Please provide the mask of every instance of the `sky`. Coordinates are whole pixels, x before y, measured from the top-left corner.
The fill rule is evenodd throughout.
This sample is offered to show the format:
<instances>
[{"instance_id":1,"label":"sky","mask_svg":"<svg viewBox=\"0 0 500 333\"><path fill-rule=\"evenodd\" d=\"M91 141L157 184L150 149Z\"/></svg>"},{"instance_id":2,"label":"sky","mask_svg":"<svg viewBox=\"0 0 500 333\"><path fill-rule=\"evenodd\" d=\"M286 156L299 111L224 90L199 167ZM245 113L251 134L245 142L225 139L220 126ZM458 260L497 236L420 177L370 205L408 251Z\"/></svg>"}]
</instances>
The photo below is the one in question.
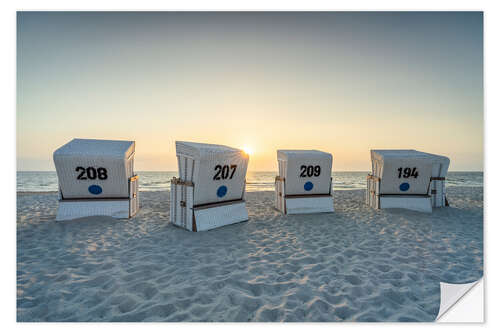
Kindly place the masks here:
<instances>
[{"instance_id":1,"label":"sky","mask_svg":"<svg viewBox=\"0 0 500 333\"><path fill-rule=\"evenodd\" d=\"M17 12L17 170L54 171L52 152L73 138L136 140L135 169L141 171L176 171L175 140L221 144L250 150L249 171L277 171L276 149L316 149L333 153L333 171L366 171L371 169L369 149L415 149L447 156L451 159L450 171L483 171L483 14L478 12L164 12Z\"/></svg>"}]
</instances>

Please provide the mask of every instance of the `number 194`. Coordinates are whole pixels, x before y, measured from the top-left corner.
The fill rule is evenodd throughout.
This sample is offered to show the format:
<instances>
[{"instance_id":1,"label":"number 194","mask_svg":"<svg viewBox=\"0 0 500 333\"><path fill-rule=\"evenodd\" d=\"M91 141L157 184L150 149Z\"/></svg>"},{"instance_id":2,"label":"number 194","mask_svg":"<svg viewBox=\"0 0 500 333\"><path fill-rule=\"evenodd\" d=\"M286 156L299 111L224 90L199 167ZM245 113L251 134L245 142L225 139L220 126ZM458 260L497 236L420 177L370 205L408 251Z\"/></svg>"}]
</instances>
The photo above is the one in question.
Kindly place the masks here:
<instances>
[{"instance_id":1,"label":"number 194","mask_svg":"<svg viewBox=\"0 0 500 333\"><path fill-rule=\"evenodd\" d=\"M400 177L407 178L412 177L417 178L418 176L418 172L416 167L412 168L407 167L403 169L402 167L401 167L397 169L398 171L398 178L402 178Z\"/></svg>"}]
</instances>

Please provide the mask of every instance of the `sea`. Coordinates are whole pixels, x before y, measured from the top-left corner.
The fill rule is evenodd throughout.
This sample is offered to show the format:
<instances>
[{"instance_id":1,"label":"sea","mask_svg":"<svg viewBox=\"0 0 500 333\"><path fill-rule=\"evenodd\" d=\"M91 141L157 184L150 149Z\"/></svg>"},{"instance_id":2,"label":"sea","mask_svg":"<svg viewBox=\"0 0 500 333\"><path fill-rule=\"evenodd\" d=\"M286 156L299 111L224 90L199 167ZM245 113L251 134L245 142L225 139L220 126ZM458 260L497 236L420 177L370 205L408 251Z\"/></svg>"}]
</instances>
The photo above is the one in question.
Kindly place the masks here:
<instances>
[{"instance_id":1,"label":"sea","mask_svg":"<svg viewBox=\"0 0 500 333\"><path fill-rule=\"evenodd\" d=\"M17 192L50 192L58 190L58 183L57 176L55 171L17 171ZM177 172L161 171L138 171L140 191L162 191L170 189L170 181L173 177L177 177ZM333 172L332 176L334 183L334 190L342 190L365 189L367 172ZM246 190L251 192L262 191L274 191L274 181L276 176L276 172L249 171L247 174L247 185ZM462 186L483 187L483 172L448 172L446 180L446 186Z\"/></svg>"}]
</instances>

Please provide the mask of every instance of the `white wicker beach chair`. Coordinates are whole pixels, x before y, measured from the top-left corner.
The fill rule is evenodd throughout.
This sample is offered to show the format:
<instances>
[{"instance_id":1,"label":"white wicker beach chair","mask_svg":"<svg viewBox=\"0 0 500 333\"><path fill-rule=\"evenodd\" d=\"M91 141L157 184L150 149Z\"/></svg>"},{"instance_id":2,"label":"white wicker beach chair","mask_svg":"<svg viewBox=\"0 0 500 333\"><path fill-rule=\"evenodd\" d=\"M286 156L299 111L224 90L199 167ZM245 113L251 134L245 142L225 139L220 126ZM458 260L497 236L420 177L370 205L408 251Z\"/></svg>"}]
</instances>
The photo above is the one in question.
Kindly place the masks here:
<instances>
[{"instance_id":1,"label":"white wicker beach chair","mask_svg":"<svg viewBox=\"0 0 500 333\"><path fill-rule=\"evenodd\" d=\"M279 170L279 175L275 180L275 207L285 214L298 214L309 213L330 212L334 212L333 199L332 180L331 176L332 170L332 155L328 153L315 150L278 150L277 155Z\"/></svg>"},{"instance_id":2,"label":"white wicker beach chair","mask_svg":"<svg viewBox=\"0 0 500 333\"><path fill-rule=\"evenodd\" d=\"M371 150L372 173L368 175L367 180L366 203L370 206L377 209L384 208L404 208L418 211L431 212L433 207L440 207L447 206L445 187L445 181L450 161L447 157L422 152L414 150Z\"/></svg>"},{"instance_id":3,"label":"white wicker beach chair","mask_svg":"<svg viewBox=\"0 0 500 333\"><path fill-rule=\"evenodd\" d=\"M179 178L173 178L171 182L171 197L170 214L172 223L191 231L204 231L223 226L248 220L248 215L244 199L245 189L245 180L249 156L241 150L221 145L176 141L176 152L178 160Z\"/></svg>"},{"instance_id":4,"label":"white wicker beach chair","mask_svg":"<svg viewBox=\"0 0 500 333\"><path fill-rule=\"evenodd\" d=\"M118 218L128 218L134 216L137 212L139 207L138 190L138 176L134 174L133 166L135 150L135 141L100 140L84 139L74 139L56 150L53 155L59 183L59 207L56 220L66 220L89 216L103 215Z\"/></svg>"}]
</instances>

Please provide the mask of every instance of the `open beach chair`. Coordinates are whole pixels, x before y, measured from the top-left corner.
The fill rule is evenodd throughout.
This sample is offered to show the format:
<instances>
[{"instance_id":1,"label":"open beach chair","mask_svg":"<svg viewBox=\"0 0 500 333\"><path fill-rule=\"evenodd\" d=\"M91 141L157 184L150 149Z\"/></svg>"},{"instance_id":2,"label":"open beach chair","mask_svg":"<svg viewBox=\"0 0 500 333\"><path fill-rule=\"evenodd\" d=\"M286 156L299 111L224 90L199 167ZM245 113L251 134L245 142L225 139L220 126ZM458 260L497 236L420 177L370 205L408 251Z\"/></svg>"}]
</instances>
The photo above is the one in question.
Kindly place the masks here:
<instances>
[{"instance_id":1,"label":"open beach chair","mask_svg":"<svg viewBox=\"0 0 500 333\"><path fill-rule=\"evenodd\" d=\"M128 218L134 216L139 209L138 186L138 176L134 174L135 141L127 141L82 139L74 139L55 151L53 156L59 183L59 205L56 220L66 220L89 216L111 216L117 218Z\"/></svg>"},{"instance_id":2,"label":"open beach chair","mask_svg":"<svg viewBox=\"0 0 500 333\"><path fill-rule=\"evenodd\" d=\"M371 150L372 173L367 176L366 204L376 209L387 208L404 208L418 211L431 212L433 207L440 207L447 206L445 187L445 181L450 161L447 157L422 152L414 150Z\"/></svg>"},{"instance_id":3,"label":"open beach chair","mask_svg":"<svg viewBox=\"0 0 500 333\"><path fill-rule=\"evenodd\" d=\"M176 153L178 161L179 177L171 179L170 206L170 217L173 224L191 231L204 231L223 226L248 220L248 214L244 200L246 176L249 157L244 151L226 146L190 142L176 141Z\"/></svg>"},{"instance_id":4,"label":"open beach chair","mask_svg":"<svg viewBox=\"0 0 500 333\"><path fill-rule=\"evenodd\" d=\"M278 150L277 155L279 170L279 174L275 180L275 208L286 214L300 214L309 213L334 212L333 199L332 180L331 176L332 170L332 155L328 153L315 150Z\"/></svg>"}]
</instances>

